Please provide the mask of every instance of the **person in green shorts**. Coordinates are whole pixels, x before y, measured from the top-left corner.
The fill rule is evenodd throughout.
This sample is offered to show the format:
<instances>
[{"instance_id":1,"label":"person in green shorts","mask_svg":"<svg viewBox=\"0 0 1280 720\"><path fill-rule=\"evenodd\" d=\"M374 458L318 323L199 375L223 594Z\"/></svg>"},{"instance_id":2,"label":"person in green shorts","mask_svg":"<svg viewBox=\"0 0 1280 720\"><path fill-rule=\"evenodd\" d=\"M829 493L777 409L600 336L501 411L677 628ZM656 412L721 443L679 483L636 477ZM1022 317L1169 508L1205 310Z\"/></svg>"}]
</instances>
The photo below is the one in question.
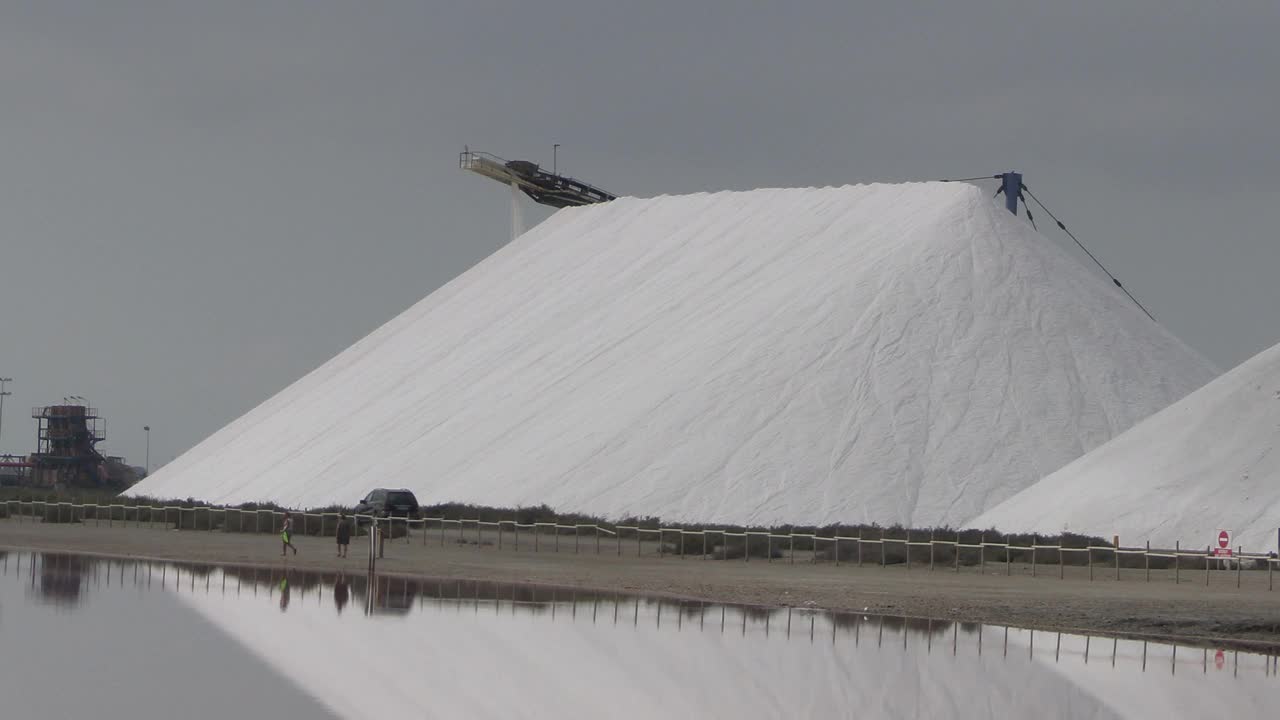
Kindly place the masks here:
<instances>
[{"instance_id":1,"label":"person in green shorts","mask_svg":"<svg viewBox=\"0 0 1280 720\"><path fill-rule=\"evenodd\" d=\"M291 543L292 519L290 513L286 512L284 518L281 534L282 544L282 556L288 554L288 550L292 549L294 554L297 555L297 548Z\"/></svg>"}]
</instances>

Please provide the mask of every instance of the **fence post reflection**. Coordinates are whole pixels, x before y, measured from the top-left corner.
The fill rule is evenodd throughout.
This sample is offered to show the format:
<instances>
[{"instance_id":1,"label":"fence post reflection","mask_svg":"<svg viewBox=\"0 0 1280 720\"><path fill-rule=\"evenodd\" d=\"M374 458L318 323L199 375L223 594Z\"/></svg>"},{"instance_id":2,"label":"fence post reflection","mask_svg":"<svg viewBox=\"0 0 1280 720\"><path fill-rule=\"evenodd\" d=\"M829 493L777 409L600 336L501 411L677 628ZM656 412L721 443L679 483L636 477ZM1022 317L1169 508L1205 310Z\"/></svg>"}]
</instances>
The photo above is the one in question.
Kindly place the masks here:
<instances>
[{"instance_id":1,"label":"fence post reflection","mask_svg":"<svg viewBox=\"0 0 1280 720\"><path fill-rule=\"evenodd\" d=\"M446 588L443 582L370 574L356 590L364 589L364 615L432 611L469 603L478 618L480 606L492 601L495 617L503 615L503 604L508 602L512 615L547 613L556 620L564 603L571 607L565 621L576 624L579 604L585 612L590 603L590 625L618 627L623 603L633 602L633 628L638 629L642 604L655 621L649 632L683 632L685 614L698 613L697 632L716 632L705 624L708 602L625 596L615 591L606 596L596 592L493 583L476 579L447 581L454 587ZM291 615L314 611L306 600L309 589L316 591L316 608L325 607L329 589L338 614L345 603L347 581L342 574L287 569L162 562L156 587L168 592L168 566L173 565L175 581L172 591L182 593L182 572L187 572L187 593L196 594L198 574L205 577L204 595L227 598L228 576L235 575L235 595L257 596L264 581L268 597ZM64 553L0 553L0 571L53 601L60 597L77 603L75 593L119 592L130 584L140 590L152 586L156 561L86 558ZM815 611L785 605L785 633L772 633L772 618L784 610L735 605L739 626L727 634L769 642L798 641L793 628L796 610L809 614L809 642L816 642L818 620L828 623L833 647L852 639L852 647L860 646L860 627L872 618L858 614ZM901 633L901 651L909 653L922 644L930 656L934 639L950 628L952 635L952 657L958 657L960 623L925 619L917 620L876 615L877 643L882 652L896 652L898 643L883 644L886 626ZM1036 654L1036 636L1054 632L1053 663L1093 664L1092 636L1049 630L1018 630L1019 641L1027 645L1026 661L1048 663L1048 653ZM1160 664L1167 654L1171 676L1176 676L1178 664L1194 663L1176 642L1156 642L1139 638L1126 642L1126 664L1119 663L1118 638L1114 637L1110 667L1128 667L1144 673L1149 662ZM1249 675L1261 665L1266 677L1275 676L1278 659L1269 647L1265 652L1246 652L1243 664L1238 647L1225 649L1231 653L1231 676ZM985 657L985 625L965 625L967 652ZM1001 654L989 661L1009 658L1010 627L1004 626ZM601 603L613 602L612 622L600 623ZM727 632L727 606L721 604L720 634ZM1226 677L1225 651L1215 660ZM1202 673L1207 673L1207 648L1202 647ZM251 582L253 593L243 594L243 582ZM212 581L214 572L221 574L216 593ZM669 623L669 613L676 612L676 623Z\"/></svg>"}]
</instances>

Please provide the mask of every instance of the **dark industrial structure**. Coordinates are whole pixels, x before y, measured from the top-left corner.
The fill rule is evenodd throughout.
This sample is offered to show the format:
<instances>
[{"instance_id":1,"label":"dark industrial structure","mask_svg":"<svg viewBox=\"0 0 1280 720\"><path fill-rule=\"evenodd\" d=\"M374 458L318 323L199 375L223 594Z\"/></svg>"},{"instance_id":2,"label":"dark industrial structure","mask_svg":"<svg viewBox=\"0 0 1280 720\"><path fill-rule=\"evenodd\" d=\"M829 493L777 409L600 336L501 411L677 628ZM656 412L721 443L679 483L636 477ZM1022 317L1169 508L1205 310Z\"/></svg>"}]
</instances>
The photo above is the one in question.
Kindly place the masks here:
<instances>
[{"instance_id":1,"label":"dark industrial structure","mask_svg":"<svg viewBox=\"0 0 1280 720\"><path fill-rule=\"evenodd\" d=\"M39 487L62 488L70 487L124 489L138 480L137 473L123 462L122 458L104 456L97 451L96 445L105 439L105 421L95 409L84 405L65 404L34 408L31 415L38 423L37 451L28 457L26 463L26 484Z\"/></svg>"},{"instance_id":2,"label":"dark industrial structure","mask_svg":"<svg viewBox=\"0 0 1280 720\"><path fill-rule=\"evenodd\" d=\"M94 409L81 405L56 405L32 409L32 416L38 422L37 451L30 456L33 484L43 486L96 486L101 484L102 476L99 468L105 459L96 451L96 444L105 439L105 424Z\"/></svg>"},{"instance_id":3,"label":"dark industrial structure","mask_svg":"<svg viewBox=\"0 0 1280 720\"><path fill-rule=\"evenodd\" d=\"M615 200L616 196L579 180L561 175L557 171L548 172L533 162L525 161L507 161L495 155L466 149L460 155L460 167L517 188L537 203L557 208L594 204Z\"/></svg>"},{"instance_id":4,"label":"dark industrial structure","mask_svg":"<svg viewBox=\"0 0 1280 720\"><path fill-rule=\"evenodd\" d=\"M5 454L0 456L0 486L28 485L30 469L30 464L26 457L22 456Z\"/></svg>"}]
</instances>

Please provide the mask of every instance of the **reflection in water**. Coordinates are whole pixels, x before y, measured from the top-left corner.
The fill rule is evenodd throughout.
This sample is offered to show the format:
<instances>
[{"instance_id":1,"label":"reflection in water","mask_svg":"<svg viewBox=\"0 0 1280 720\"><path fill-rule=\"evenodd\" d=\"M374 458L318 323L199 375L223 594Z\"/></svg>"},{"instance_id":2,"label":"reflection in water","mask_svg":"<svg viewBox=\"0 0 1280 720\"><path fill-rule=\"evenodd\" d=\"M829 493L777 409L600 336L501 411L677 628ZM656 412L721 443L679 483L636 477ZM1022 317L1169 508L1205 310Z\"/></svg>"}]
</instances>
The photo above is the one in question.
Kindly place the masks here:
<instances>
[{"instance_id":1,"label":"reflection in water","mask_svg":"<svg viewBox=\"0 0 1280 720\"><path fill-rule=\"evenodd\" d=\"M42 603L60 607L75 607L80 601L82 584L86 575L96 568L92 560L80 555L61 553L47 553L35 554L0 551L0 563L6 576L10 573L10 562L14 564L13 571L14 576L24 576L24 564L30 581L27 591L29 596Z\"/></svg>"},{"instance_id":2,"label":"reflection in water","mask_svg":"<svg viewBox=\"0 0 1280 720\"><path fill-rule=\"evenodd\" d=\"M338 614L341 614L348 602L349 594L349 583L344 572L339 572L335 579L333 593L334 601Z\"/></svg>"},{"instance_id":3,"label":"reflection in water","mask_svg":"<svg viewBox=\"0 0 1280 720\"><path fill-rule=\"evenodd\" d=\"M290 590L287 571L284 576L281 578L279 586L280 592L280 608L282 612L288 609Z\"/></svg>"},{"instance_id":4,"label":"reflection in water","mask_svg":"<svg viewBox=\"0 0 1280 720\"><path fill-rule=\"evenodd\" d=\"M243 717L302 717L319 720L335 717L326 707L232 637L219 631L175 592L146 592L144 567L57 554L0 553L0 718L26 719L107 717L140 720L181 718L220 720ZM181 574L187 595L196 575ZM172 588L173 568L164 573Z\"/></svg>"},{"instance_id":5,"label":"reflection in water","mask_svg":"<svg viewBox=\"0 0 1280 720\"><path fill-rule=\"evenodd\" d=\"M639 626L642 607L656 629L673 623L678 630L695 623L699 630L758 631L766 637L780 633L790 639L795 633L815 642L819 621L834 643L842 633L851 636L856 645L868 640L883 648L886 636L898 642L914 634L924 639L929 653L939 644L955 655L963 636L981 656L984 642L998 641L1002 657L1008 655L1009 628L951 621L788 608L776 609L588 591L574 588L474 580L402 578L290 569L104 559L61 553L16 553L0 551L5 575L29 576L35 597L52 604L73 606L80 602L84 588L106 584L131 585L153 589L255 596L261 593L276 599L281 611L288 611L293 589L323 605L326 595L339 615L354 595L368 614L408 616L413 609L425 606L480 609L556 617L558 612L576 620L582 612L595 624L603 617L615 625L621 622ZM1097 661L1100 645L1116 650L1122 641L1167 648L1172 658L1174 645L1066 634L1084 641L1081 662ZM1028 657L1038 656L1037 643L1052 643L1054 659L1060 661L1062 633L1013 629L1016 637L1025 637ZM1280 655L1244 653L1264 658L1265 675L1280 669ZM1181 647L1185 663L1190 654L1207 657L1208 649ZM1215 651L1218 666L1224 657L1238 658L1238 651Z\"/></svg>"},{"instance_id":6,"label":"reflection in water","mask_svg":"<svg viewBox=\"0 0 1280 720\"><path fill-rule=\"evenodd\" d=\"M840 715L964 717L973 714L1037 714L1046 717L1142 717L1168 706L1171 716L1196 715L1199 708L1233 709L1237 716L1253 716L1280 686L1273 655L919 619L822 612L798 608L770 609L481 581L411 579L300 570L93 559L60 554L5 554L5 575L30 578L44 600L72 606L101 584L173 592L298 681L340 715L356 716L421 709L424 678L431 678L431 706L436 714L501 715L545 695L538 707L618 715L618 703L626 702L624 715L666 711L679 715ZM336 649L340 657L377 657L376 670L296 660L331 656ZM388 688L374 708L358 689L371 683ZM1186 683L1177 678L1190 673L1217 682ZM364 612L342 614L350 603ZM263 617L255 609L265 606L274 615Z\"/></svg>"}]
</instances>

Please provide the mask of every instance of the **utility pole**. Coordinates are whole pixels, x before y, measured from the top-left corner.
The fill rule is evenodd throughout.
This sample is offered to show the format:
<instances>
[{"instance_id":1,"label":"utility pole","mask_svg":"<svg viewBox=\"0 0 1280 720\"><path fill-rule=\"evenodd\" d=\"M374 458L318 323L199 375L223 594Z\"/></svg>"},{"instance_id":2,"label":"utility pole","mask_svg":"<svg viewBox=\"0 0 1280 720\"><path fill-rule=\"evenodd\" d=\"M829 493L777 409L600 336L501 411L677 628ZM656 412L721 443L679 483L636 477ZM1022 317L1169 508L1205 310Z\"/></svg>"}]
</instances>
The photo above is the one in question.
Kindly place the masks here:
<instances>
[{"instance_id":1,"label":"utility pole","mask_svg":"<svg viewBox=\"0 0 1280 720\"><path fill-rule=\"evenodd\" d=\"M5 386L9 383L13 381L12 378L0 378L0 431L2 431L3 413L4 398L12 394L12 393L6 390Z\"/></svg>"},{"instance_id":2,"label":"utility pole","mask_svg":"<svg viewBox=\"0 0 1280 720\"><path fill-rule=\"evenodd\" d=\"M145 468L145 472L149 477L149 445L150 429L149 425L143 427L145 433L146 441L146 451Z\"/></svg>"}]
</instances>

